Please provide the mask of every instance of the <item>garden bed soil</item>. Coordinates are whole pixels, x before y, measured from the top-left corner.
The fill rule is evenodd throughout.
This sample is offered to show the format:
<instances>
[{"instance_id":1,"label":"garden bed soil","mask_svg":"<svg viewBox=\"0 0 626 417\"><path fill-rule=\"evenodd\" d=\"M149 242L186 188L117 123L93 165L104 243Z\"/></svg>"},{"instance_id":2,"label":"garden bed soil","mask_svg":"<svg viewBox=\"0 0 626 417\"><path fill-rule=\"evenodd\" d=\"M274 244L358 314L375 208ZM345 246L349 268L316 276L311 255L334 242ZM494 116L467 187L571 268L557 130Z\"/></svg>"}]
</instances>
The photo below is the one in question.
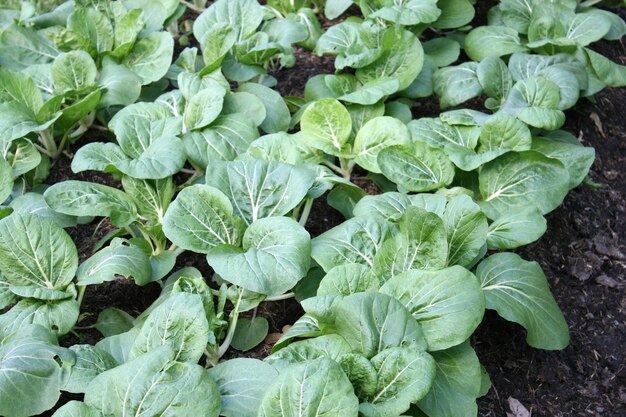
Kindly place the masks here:
<instances>
[{"instance_id":1,"label":"garden bed soil","mask_svg":"<svg viewBox=\"0 0 626 417\"><path fill-rule=\"evenodd\" d=\"M502 417L510 413L509 397L516 399L535 417L626 417L626 241L626 125L624 119L626 89L607 89L596 96L594 102L583 100L568 113L565 129L579 137L583 143L596 149L597 158L589 176L602 187L595 189L583 186L572 191L561 206L548 216L548 231L539 241L520 250L519 254L526 259L539 262L546 274L555 297L570 327L571 343L566 350L550 352L533 349L526 344L524 330L489 312L471 341L494 384L486 397L479 399L480 416ZM87 288L82 308L84 318L78 326L92 325L101 309L116 307L136 315L146 309L161 291L157 283L138 288L130 281L119 280ZM303 312L294 300L261 304L257 314L268 319L271 333L266 342L247 353L230 351L228 357L244 356L262 358L268 355L273 342L284 327L293 323ZM332 59L319 58L300 50L296 67L275 73L282 95L300 95L307 79L316 74L333 72ZM68 230L77 245L82 261L91 254L93 245L112 228L107 222L75 227ZM68 156L63 156L55 163L50 176L51 184L72 178L119 186L109 175L95 172L72 174ZM306 229L316 236L342 221L341 214L327 206L323 198L316 201ZM194 265L209 277L210 270L203 256L186 253L179 258L177 267ZM601 52L626 65L626 49L618 42L599 44ZM64 340L62 344L95 343L100 336L95 330L80 330ZM440 112L435 101L426 99L415 108L416 116L435 116ZM91 130L75 147L101 139L102 133ZM63 394L61 403L81 396Z\"/></svg>"}]
</instances>

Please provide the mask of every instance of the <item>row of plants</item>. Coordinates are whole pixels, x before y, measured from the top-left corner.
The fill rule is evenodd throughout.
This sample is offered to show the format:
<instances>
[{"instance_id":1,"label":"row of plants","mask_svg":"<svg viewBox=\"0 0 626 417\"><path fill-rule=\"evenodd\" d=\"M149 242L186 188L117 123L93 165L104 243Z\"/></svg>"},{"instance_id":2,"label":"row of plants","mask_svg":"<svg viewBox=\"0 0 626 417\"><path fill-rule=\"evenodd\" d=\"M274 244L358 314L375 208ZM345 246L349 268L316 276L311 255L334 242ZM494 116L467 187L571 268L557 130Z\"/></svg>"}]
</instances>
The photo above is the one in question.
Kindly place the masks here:
<instances>
[{"instance_id":1,"label":"row of plants","mask_svg":"<svg viewBox=\"0 0 626 417\"><path fill-rule=\"evenodd\" d=\"M71 2L18 2L0 13L0 308L0 416L33 416L55 407L62 393L84 394L84 400L65 403L53 416L377 416L476 416L476 399L490 390L489 378L468 341L488 308L525 328L529 345L542 349L562 349L570 343L567 325L539 265L512 252L540 238L546 229L545 215L560 205L569 191L585 181L595 153L562 129L566 110L608 86L626 86L626 69L587 47L594 41L622 39L626 26L620 16L592 6L598 2L503 0L489 11L487 26L471 27L476 12L470 0L271 1L261 6L256 0L178 1L79 1ZM80 309L87 286L131 278L140 287L157 281L163 289L157 300L137 318L113 307L103 309L92 326ZM296 297L306 313L285 332L266 359L223 359L230 349L246 351L263 342L268 332L268 320L257 315L258 305ZM297 47L334 57L335 73L315 76L307 81L303 97L282 97L275 89L274 71L295 65ZM97 220L113 227L83 262L66 229ZM100 171L113 176L110 184L71 180L45 185L57 157L70 156L73 173ZM345 221L312 239L306 228L316 200L321 198L344 215ZM196 267L177 268L177 259L184 251L203 255L215 275L205 277ZM436 95L444 111L439 116L414 118L413 110L420 100ZM103 335L95 345L66 342L89 326ZM352 181L357 177L375 184L383 194L369 195ZM323 30L320 22L339 17L348 10L359 12ZM84 136L102 138L80 146L72 156L69 149ZM186 9L201 13L190 23Z\"/></svg>"}]
</instances>

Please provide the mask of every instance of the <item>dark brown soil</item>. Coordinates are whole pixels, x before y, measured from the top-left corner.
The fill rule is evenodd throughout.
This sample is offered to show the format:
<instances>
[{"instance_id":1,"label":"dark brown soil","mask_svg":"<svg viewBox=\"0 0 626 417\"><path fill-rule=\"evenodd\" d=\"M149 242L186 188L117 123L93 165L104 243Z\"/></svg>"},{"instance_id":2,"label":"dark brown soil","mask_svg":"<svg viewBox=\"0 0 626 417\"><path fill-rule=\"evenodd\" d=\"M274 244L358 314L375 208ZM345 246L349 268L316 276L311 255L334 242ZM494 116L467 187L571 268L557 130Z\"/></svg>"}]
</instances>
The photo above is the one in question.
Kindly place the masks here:
<instances>
[{"instance_id":1,"label":"dark brown soil","mask_svg":"<svg viewBox=\"0 0 626 417\"><path fill-rule=\"evenodd\" d=\"M556 299L571 327L571 344L564 351L548 352L527 347L523 328L500 319L490 311L473 338L473 344L494 385L487 396L479 400L480 415L486 417L503 417L510 411L509 396L518 400L536 417L626 416L626 241L626 174L624 170L626 155L626 126L623 119L626 106L626 89L607 89L596 96L594 102L583 100L568 114L565 128L597 151L597 158L590 175L595 182L603 184L598 190L580 186L569 194L563 205L548 216L548 231L541 240L518 251L523 258L539 262L545 271ZM86 315L79 327L92 324L100 311L107 307L118 307L136 316L158 296L160 289L158 283L139 288L129 281L115 281L103 285L90 287L86 293L82 312ZM283 95L300 95L307 79L318 73L333 73L333 59L317 57L303 50L297 50L298 62L294 68L277 71L278 89ZM268 354L277 334L299 317L303 311L294 300L261 304L257 314L268 319L271 333L267 342L247 353L228 352L228 358L242 356L262 358ZM99 226L95 223L68 229L78 247L82 260L89 256L95 243L113 227L106 223ZM306 229L316 236L342 221L342 217L321 198L315 204ZM88 180L114 186L120 185L108 174L89 172L76 175L69 168L69 159L63 156L53 167L49 183L72 179ZM614 60L626 63L626 52L619 42L601 44L598 48ZM209 277L210 271L203 256L183 254L176 267L194 265ZM100 337L96 331L84 330L63 340L62 344L93 343ZM439 111L432 99L419 104L413 111L420 116L436 115ZM91 132L75 146L102 139L98 132ZM81 397L63 395L62 402Z\"/></svg>"}]
</instances>

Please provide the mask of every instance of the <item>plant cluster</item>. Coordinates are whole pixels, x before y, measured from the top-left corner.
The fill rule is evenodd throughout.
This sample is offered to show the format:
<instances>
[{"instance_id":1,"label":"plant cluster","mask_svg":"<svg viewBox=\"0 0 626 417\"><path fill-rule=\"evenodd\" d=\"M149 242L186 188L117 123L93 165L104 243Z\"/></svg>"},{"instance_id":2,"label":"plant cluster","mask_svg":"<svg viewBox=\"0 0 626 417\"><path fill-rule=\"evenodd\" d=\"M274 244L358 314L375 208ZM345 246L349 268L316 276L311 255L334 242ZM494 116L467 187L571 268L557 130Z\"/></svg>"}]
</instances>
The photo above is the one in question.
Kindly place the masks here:
<instances>
[{"instance_id":1,"label":"plant cluster","mask_svg":"<svg viewBox=\"0 0 626 417\"><path fill-rule=\"evenodd\" d=\"M63 392L85 395L83 401L70 401L55 412L54 417L185 416L268 417L283 416L446 417L477 416L476 399L489 391L490 382L469 341L488 308L525 328L529 345L542 349L562 349L569 344L568 328L539 265L511 251L539 239L547 229L544 215L558 207L570 190L586 181L595 151L564 130L565 111L608 86L626 86L626 69L588 47L595 41L622 39L626 25L615 13L593 7L594 1L503 0L489 11L487 26L471 27L475 11L471 0L269 0L265 6L254 0L188 1L168 0L77 0L73 2L12 1L0 15L0 309L0 416L29 417L53 408ZM117 308L102 309L93 326L84 326L81 304L87 287L119 279L131 279L140 287L157 281L163 289L158 299L137 318ZM305 312L274 346L267 359L222 359L230 347L244 352L263 342L268 332L268 320L256 315L259 304L296 297ZM282 97L275 89L274 70L295 65L297 47L334 57L335 73L310 77L302 97ZM82 262L66 228L97 220L110 222L112 229ZM115 179L109 184L71 180L45 185L51 167L62 153L70 157L72 172L101 171ZM345 221L312 239L306 227L315 200L323 198L345 216ZM209 278L193 267L176 269L178 256L185 251L201 254L215 274ZM414 118L412 111L419 99L436 96L444 112L435 117ZM103 336L95 345L67 343L84 328L93 327ZM383 194L369 195L352 181L357 175L377 185ZM321 13L334 20L349 9L360 12L322 30ZM89 134L102 139L81 145L72 156L70 146ZM189 25L185 8L201 13Z\"/></svg>"}]
</instances>

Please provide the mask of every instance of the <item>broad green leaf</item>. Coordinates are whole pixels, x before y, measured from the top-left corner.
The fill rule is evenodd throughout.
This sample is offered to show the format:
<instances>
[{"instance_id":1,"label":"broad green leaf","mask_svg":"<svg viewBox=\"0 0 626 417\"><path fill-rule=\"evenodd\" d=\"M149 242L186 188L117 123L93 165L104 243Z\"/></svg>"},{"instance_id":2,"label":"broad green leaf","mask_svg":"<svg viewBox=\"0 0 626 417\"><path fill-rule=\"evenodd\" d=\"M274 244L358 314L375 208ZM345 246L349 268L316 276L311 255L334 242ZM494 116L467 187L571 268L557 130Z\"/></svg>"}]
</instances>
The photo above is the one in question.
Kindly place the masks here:
<instances>
[{"instance_id":1,"label":"broad green leaf","mask_svg":"<svg viewBox=\"0 0 626 417\"><path fill-rule=\"evenodd\" d=\"M476 14L471 0L439 0L437 3L437 7L441 10L441 14L438 20L431 25L438 29L454 29L459 28L471 22Z\"/></svg>"},{"instance_id":2,"label":"broad green leaf","mask_svg":"<svg viewBox=\"0 0 626 417\"><path fill-rule=\"evenodd\" d=\"M348 295L361 292L370 291L378 291L380 284L379 278L375 276L367 266L360 264L348 263L343 265L339 265L333 268L324 276L319 285L317 292L318 296L335 294L344 295Z\"/></svg>"},{"instance_id":3,"label":"broad green leaf","mask_svg":"<svg viewBox=\"0 0 626 417\"><path fill-rule=\"evenodd\" d=\"M588 48L584 48L584 51L587 57L588 65L598 79L607 85L613 87L621 87L626 85L626 66L617 64L600 54Z\"/></svg>"},{"instance_id":4,"label":"broad green leaf","mask_svg":"<svg viewBox=\"0 0 626 417\"><path fill-rule=\"evenodd\" d=\"M513 80L509 70L505 63L500 58L493 56L489 56L479 63L476 70L476 74L483 91L498 106L487 106L490 108L499 108L508 95L513 85Z\"/></svg>"},{"instance_id":5,"label":"broad green leaf","mask_svg":"<svg viewBox=\"0 0 626 417\"><path fill-rule=\"evenodd\" d=\"M303 114L301 120L301 130L306 140L314 147L320 149L329 154L338 156L348 151L347 146L349 140L352 127L352 122L349 113L345 107L335 99L326 98L318 100L308 107Z\"/></svg>"},{"instance_id":6,"label":"broad green leaf","mask_svg":"<svg viewBox=\"0 0 626 417\"><path fill-rule=\"evenodd\" d=\"M142 80L144 85L160 80L166 73L172 61L172 57L174 48L174 42L172 37L169 32L165 31L151 33L137 42L128 55L122 60L122 64L139 76Z\"/></svg>"},{"instance_id":7,"label":"broad green leaf","mask_svg":"<svg viewBox=\"0 0 626 417\"><path fill-rule=\"evenodd\" d=\"M263 9L256 0L219 0L215 2L194 21L193 30L194 35L201 45L206 41L207 34L211 33L211 29L217 25L226 23L231 27L235 34L238 41L245 39L254 33L262 22L264 13Z\"/></svg>"},{"instance_id":8,"label":"broad green leaf","mask_svg":"<svg viewBox=\"0 0 626 417\"><path fill-rule=\"evenodd\" d=\"M271 160L294 165L301 165L305 163L319 164L323 159L323 153L320 151L309 146L301 133L293 134L294 135L283 132L263 136L252 142L241 158L244 159L250 158L254 159Z\"/></svg>"},{"instance_id":9,"label":"broad green leaf","mask_svg":"<svg viewBox=\"0 0 626 417\"><path fill-rule=\"evenodd\" d=\"M486 217L477 204L468 195L461 195L451 199L446 208L443 218L447 233L449 250L448 255L448 265L459 265L465 267L470 267L473 261L480 252L482 247L486 244L486 237L488 228Z\"/></svg>"},{"instance_id":10,"label":"broad green leaf","mask_svg":"<svg viewBox=\"0 0 626 417\"><path fill-rule=\"evenodd\" d=\"M85 395L85 403L96 408L106 416L141 415L148 417L197 417L199 412L206 417L218 417L220 407L219 392L214 381L203 367L190 363L173 362L176 352L165 346L153 350L129 362L100 374L88 386Z\"/></svg>"},{"instance_id":11,"label":"broad green leaf","mask_svg":"<svg viewBox=\"0 0 626 417\"><path fill-rule=\"evenodd\" d=\"M3 116L0 119L0 144L4 145L16 139L22 138L31 132L38 132L46 129L59 118L60 113L55 114L50 120L47 120L43 123L39 123L35 114L23 105L13 102L0 104L0 112Z\"/></svg>"},{"instance_id":12,"label":"broad green leaf","mask_svg":"<svg viewBox=\"0 0 626 417\"><path fill-rule=\"evenodd\" d=\"M138 156L132 159L125 159L114 162L114 165L118 170L129 176L139 179L163 179L178 173L185 163L186 157L183 142L178 138L174 136L161 136L153 140L147 148Z\"/></svg>"},{"instance_id":13,"label":"broad green leaf","mask_svg":"<svg viewBox=\"0 0 626 417\"><path fill-rule=\"evenodd\" d=\"M418 403L419 408L427 415L431 417L475 417L478 412L476 401L480 391L482 376L480 362L468 341L444 351L431 353L436 363L437 369L431 389L424 399Z\"/></svg>"},{"instance_id":14,"label":"broad green leaf","mask_svg":"<svg viewBox=\"0 0 626 417\"><path fill-rule=\"evenodd\" d=\"M43 99L37 85L33 79L25 73L15 72L2 68L0 71L0 79L1 83L0 90L0 101L5 103L14 102L24 105L33 112L38 112L43 105Z\"/></svg>"},{"instance_id":15,"label":"broad green leaf","mask_svg":"<svg viewBox=\"0 0 626 417\"><path fill-rule=\"evenodd\" d=\"M531 243L539 239L545 232L547 228L546 220L538 208L530 207L506 214L496 218L494 222L490 224L487 234L487 242L489 249L514 249Z\"/></svg>"},{"instance_id":16,"label":"broad green leaf","mask_svg":"<svg viewBox=\"0 0 626 417\"><path fill-rule=\"evenodd\" d=\"M277 92L260 84L254 83L247 83L240 86L237 91L250 93L258 97L264 104L266 112L266 117L259 127L266 133L276 133L288 130L291 115L288 108L282 96ZM226 3L229 0L221 0ZM256 2L257 0L250 0Z\"/></svg>"},{"instance_id":17,"label":"broad green leaf","mask_svg":"<svg viewBox=\"0 0 626 417\"><path fill-rule=\"evenodd\" d=\"M41 292L40 297L47 293L65 289L72 281L77 268L78 260L77 250L69 235L61 228L51 221L32 214L15 214L0 220L0 267L6 280L14 286L33 287Z\"/></svg>"},{"instance_id":18,"label":"broad green leaf","mask_svg":"<svg viewBox=\"0 0 626 417\"><path fill-rule=\"evenodd\" d=\"M349 380L338 364L330 359L322 358L291 366L281 373L278 378L270 385L263 398L258 413L258 417L272 417L276 416L293 417L335 417L356 416L358 412L358 399Z\"/></svg>"},{"instance_id":19,"label":"broad green leaf","mask_svg":"<svg viewBox=\"0 0 626 417\"><path fill-rule=\"evenodd\" d=\"M259 137L258 131L252 120L241 114L231 114L218 117L211 125L199 131L189 133L182 138L190 161L202 168L206 169L211 161L216 160L233 160L247 149L252 142Z\"/></svg>"},{"instance_id":20,"label":"broad green leaf","mask_svg":"<svg viewBox=\"0 0 626 417\"><path fill-rule=\"evenodd\" d=\"M72 400L58 409L52 416L55 417L102 417L102 415L96 408L89 406L82 402Z\"/></svg>"},{"instance_id":21,"label":"broad green leaf","mask_svg":"<svg viewBox=\"0 0 626 417\"><path fill-rule=\"evenodd\" d=\"M376 81L390 79L397 79L399 82L399 91L407 88L420 72L422 68L424 60L424 53L421 44L414 34L405 29L392 27L385 32L382 39L382 52L373 63L362 68L357 69L356 74L357 78L364 84Z\"/></svg>"},{"instance_id":22,"label":"broad green leaf","mask_svg":"<svg viewBox=\"0 0 626 417\"><path fill-rule=\"evenodd\" d=\"M438 67L446 67L457 61L460 55L460 46L458 42L449 38L435 38L428 41L423 44L424 52L427 57L432 63Z\"/></svg>"},{"instance_id":23,"label":"broad green leaf","mask_svg":"<svg viewBox=\"0 0 626 417\"><path fill-rule=\"evenodd\" d=\"M35 30L33 28L20 26L16 24L12 24L8 27L3 29L0 33L0 65L16 71L20 71L32 65L50 63L59 53L54 43L42 33Z\"/></svg>"},{"instance_id":24,"label":"broad green leaf","mask_svg":"<svg viewBox=\"0 0 626 417\"><path fill-rule=\"evenodd\" d=\"M448 241L446 235L446 227L443 220L437 215L418 207L409 207L399 220L399 231L383 243L373 262L373 269L376 276L380 278L383 282L400 273L412 269L421 269L425 270L440 269L447 265L448 251Z\"/></svg>"},{"instance_id":25,"label":"broad green leaf","mask_svg":"<svg viewBox=\"0 0 626 417\"><path fill-rule=\"evenodd\" d=\"M488 153L494 158L509 151L522 151L529 150L531 145L532 137L530 130L524 123L505 113L498 113L488 118L483 124L478 141L478 146L477 151L479 154Z\"/></svg>"},{"instance_id":26,"label":"broad green leaf","mask_svg":"<svg viewBox=\"0 0 626 417\"><path fill-rule=\"evenodd\" d=\"M113 10L114 26L114 47L113 56L120 57L126 56L134 45L139 34L144 27L145 21L143 17L143 11L139 8L135 8L131 7L127 9L122 3L113 3L111 6Z\"/></svg>"},{"instance_id":27,"label":"broad green leaf","mask_svg":"<svg viewBox=\"0 0 626 417\"><path fill-rule=\"evenodd\" d=\"M129 331L133 326L133 322L134 318L124 311L113 307L109 307L101 311L94 326L104 337L114 336Z\"/></svg>"},{"instance_id":28,"label":"broad green leaf","mask_svg":"<svg viewBox=\"0 0 626 417\"><path fill-rule=\"evenodd\" d=\"M248 351L260 344L267 336L269 328L269 323L264 317L256 317L252 319L242 318L238 320L236 329L231 342L231 346L235 349L244 352Z\"/></svg>"},{"instance_id":29,"label":"broad green leaf","mask_svg":"<svg viewBox=\"0 0 626 417\"><path fill-rule=\"evenodd\" d=\"M118 363L111 355L95 346L83 344L76 344L68 348L76 355L76 363L72 366L69 378L64 386L62 390L73 393L84 393L88 385L95 377L104 372L117 366Z\"/></svg>"},{"instance_id":30,"label":"broad green leaf","mask_svg":"<svg viewBox=\"0 0 626 417\"><path fill-rule=\"evenodd\" d=\"M410 191L420 192L433 190L451 184L455 171L454 166L443 151L432 147L422 142L414 142L408 145L393 146L383 149L379 154L377 160L383 174L389 179Z\"/></svg>"},{"instance_id":31,"label":"broad green leaf","mask_svg":"<svg viewBox=\"0 0 626 417\"><path fill-rule=\"evenodd\" d=\"M471 31L465 39L464 49L468 56L475 61L481 61L485 58L491 56L499 57L508 55L518 52L523 52L528 49L522 44L517 31L505 26L481 26Z\"/></svg>"},{"instance_id":32,"label":"broad green leaf","mask_svg":"<svg viewBox=\"0 0 626 417\"><path fill-rule=\"evenodd\" d=\"M212 368L208 372L216 382L221 395L221 406L220 415L226 417L256 417L263 397L269 387L269 383L278 377L278 372L270 365L258 360L249 358L236 358L223 362Z\"/></svg>"},{"instance_id":33,"label":"broad green leaf","mask_svg":"<svg viewBox=\"0 0 626 417\"><path fill-rule=\"evenodd\" d=\"M47 189L44 195L45 200L52 209L64 214L76 216L99 216L110 217L113 226L124 227L137 219L137 209L131 198L123 192L114 188L100 184L71 180L56 184Z\"/></svg>"},{"instance_id":34,"label":"broad green leaf","mask_svg":"<svg viewBox=\"0 0 626 417\"><path fill-rule=\"evenodd\" d=\"M268 217L253 222L245 232L242 242L242 249L231 245L221 245L211 250L207 256L207 260L209 264L221 278L241 287L254 292L267 295L274 295L281 294L293 288L298 281L305 276L309 268L310 260L310 238L308 232L295 221L286 217Z\"/></svg>"},{"instance_id":35,"label":"broad green leaf","mask_svg":"<svg viewBox=\"0 0 626 417\"><path fill-rule=\"evenodd\" d=\"M428 351L438 351L460 344L471 336L482 320L485 308L485 298L480 287L480 283L474 275L464 268L457 266L435 271L411 270L397 275L393 277L382 286L381 292L393 296L405 306L422 327L428 346Z\"/></svg>"},{"instance_id":36,"label":"broad green leaf","mask_svg":"<svg viewBox=\"0 0 626 417\"><path fill-rule=\"evenodd\" d=\"M206 28L206 32L202 34L202 38L197 38L201 46L203 59L206 66L202 72L211 71L218 68L224 57L231 49L237 40L238 35L232 26L225 22L215 22L215 24Z\"/></svg>"},{"instance_id":37,"label":"broad green leaf","mask_svg":"<svg viewBox=\"0 0 626 417\"><path fill-rule=\"evenodd\" d=\"M106 107L118 105L129 105L137 101L140 95L141 90L142 80L137 74L122 65L115 63L112 59L105 57L102 62L102 67L98 82L105 90L100 100L99 107Z\"/></svg>"},{"instance_id":38,"label":"broad green leaf","mask_svg":"<svg viewBox=\"0 0 626 417\"><path fill-rule=\"evenodd\" d=\"M264 104L258 97L253 94L241 91L243 92L234 92L227 94L224 98L223 115L241 113L254 122L255 126L260 126L267 116Z\"/></svg>"},{"instance_id":39,"label":"broad green leaf","mask_svg":"<svg viewBox=\"0 0 626 417\"><path fill-rule=\"evenodd\" d=\"M611 29L611 23L604 14L592 9L592 10L585 12L576 14L569 25L567 29L566 37L580 46L584 46L602 39Z\"/></svg>"},{"instance_id":40,"label":"broad green leaf","mask_svg":"<svg viewBox=\"0 0 626 417\"><path fill-rule=\"evenodd\" d=\"M130 352L130 359L141 357L145 353L153 351L161 346L168 346L175 354L173 360L181 362L197 363L207 347L209 339L209 324L206 319L203 303L199 295L182 292L170 294L168 299L152 311L141 328Z\"/></svg>"},{"instance_id":41,"label":"broad green leaf","mask_svg":"<svg viewBox=\"0 0 626 417\"><path fill-rule=\"evenodd\" d=\"M559 129L565 121L565 117L562 111L558 110L560 105L560 93L559 86L543 77L538 76L519 81L515 84L502 108L503 112L510 114L518 118L525 123L531 126L551 130Z\"/></svg>"},{"instance_id":42,"label":"broad green leaf","mask_svg":"<svg viewBox=\"0 0 626 417\"><path fill-rule=\"evenodd\" d=\"M381 173L380 169L377 162L377 156L381 150L394 145L405 145L409 143L410 139L410 134L405 124L392 117L384 116L372 119L365 124L358 132L354 141L353 151L356 156L354 160L359 165L370 172Z\"/></svg>"},{"instance_id":43,"label":"broad green leaf","mask_svg":"<svg viewBox=\"0 0 626 417\"><path fill-rule=\"evenodd\" d=\"M337 334L343 337L355 353L361 354L367 358L371 358L388 348L395 347L414 347L422 350L426 349L427 344L420 326L407 309L397 300L385 294L372 292L365 292L348 296L339 301L335 307L335 314L336 320L335 325Z\"/></svg>"},{"instance_id":44,"label":"broad green leaf","mask_svg":"<svg viewBox=\"0 0 626 417\"><path fill-rule=\"evenodd\" d=\"M313 184L315 178L313 171L304 167L298 167L273 161L267 161L252 159L228 162L216 161L211 164L211 169L206 172L206 183L210 184L223 192L230 200L233 206L235 214L239 216L248 224L265 217L280 216L285 215L301 202Z\"/></svg>"},{"instance_id":45,"label":"broad green leaf","mask_svg":"<svg viewBox=\"0 0 626 417\"><path fill-rule=\"evenodd\" d=\"M551 211L561 204L569 189L569 175L562 163L557 160L549 158L537 152L530 151L515 153L508 153L486 164L481 170L479 175L480 193L483 199L480 203L481 207L487 216L493 219L514 210L531 206L537 207L544 214Z\"/></svg>"},{"instance_id":46,"label":"broad green leaf","mask_svg":"<svg viewBox=\"0 0 626 417\"><path fill-rule=\"evenodd\" d=\"M548 138L534 138L532 141L532 150L543 154L549 157L561 161L569 173L569 189L573 188L582 183L595 159L595 150L590 147L583 147L577 139L571 138L567 141L549 135Z\"/></svg>"},{"instance_id":47,"label":"broad green leaf","mask_svg":"<svg viewBox=\"0 0 626 417\"><path fill-rule=\"evenodd\" d=\"M53 407L60 398L64 368L70 366L73 361L73 354L66 349L58 347L55 335L45 328L35 325L21 326L17 332L10 334L5 334L3 328L2 339L0 346L0 385L2 389L0 393L0 414L13 417L26 417L40 414Z\"/></svg>"},{"instance_id":48,"label":"broad green leaf","mask_svg":"<svg viewBox=\"0 0 626 417\"><path fill-rule=\"evenodd\" d=\"M480 279L482 288L485 294L487 308L495 310L504 318L522 325L527 331L527 342L535 348L551 350L556 349L564 349L569 343L569 335L568 326L559 307L551 293L547 280L540 266L535 262L529 262L512 253L500 253L491 256L480 263L476 271L476 276Z\"/></svg>"},{"instance_id":49,"label":"broad green leaf","mask_svg":"<svg viewBox=\"0 0 626 417\"><path fill-rule=\"evenodd\" d=\"M326 18L331 20L335 19L345 12L353 3L353 0L338 0L324 5L324 14Z\"/></svg>"},{"instance_id":50,"label":"broad green leaf","mask_svg":"<svg viewBox=\"0 0 626 417\"><path fill-rule=\"evenodd\" d=\"M436 71L433 76L434 90L440 101L441 108L445 108L457 105L482 94L483 90L477 74L478 64L474 62L467 62L459 65L442 68Z\"/></svg>"},{"instance_id":51,"label":"broad green leaf","mask_svg":"<svg viewBox=\"0 0 626 417\"><path fill-rule=\"evenodd\" d=\"M217 189L206 185L197 184L184 189L179 193L175 201L171 203L164 217L163 230L168 239L181 248L200 253L207 253L214 247L223 244L239 246L243 232L243 222L233 214L233 208L226 195Z\"/></svg>"},{"instance_id":52,"label":"broad green leaf","mask_svg":"<svg viewBox=\"0 0 626 417\"><path fill-rule=\"evenodd\" d=\"M118 363L122 364L127 362L132 347L140 328L134 327L126 332L106 337L98 342L95 346L109 353Z\"/></svg>"},{"instance_id":53,"label":"broad green leaf","mask_svg":"<svg viewBox=\"0 0 626 417\"><path fill-rule=\"evenodd\" d=\"M32 142L26 139L18 139L13 142L12 147L7 155L7 160L12 168L12 175L15 177L19 176L37 168L41 164L42 156Z\"/></svg>"},{"instance_id":54,"label":"broad green leaf","mask_svg":"<svg viewBox=\"0 0 626 417\"><path fill-rule=\"evenodd\" d=\"M118 276L122 276L127 279L132 277L137 285L144 285L150 282L151 272L151 267L149 257L137 246L128 243L121 239L113 239L111 245L97 252L85 261L81 263L76 273L78 285L82 286L100 284L104 282L116 280Z\"/></svg>"},{"instance_id":55,"label":"broad green leaf","mask_svg":"<svg viewBox=\"0 0 626 417\"><path fill-rule=\"evenodd\" d=\"M348 263L357 263L366 265L370 267L374 265L374 258L383 243L395 230L394 225L388 222L370 217L355 217L344 222L320 235L312 240L312 258L327 272L336 266Z\"/></svg>"},{"instance_id":56,"label":"broad green leaf","mask_svg":"<svg viewBox=\"0 0 626 417\"><path fill-rule=\"evenodd\" d=\"M52 77L56 90L61 93L68 91L74 91L92 85L95 81L97 73L96 65L91 57L85 51L71 51L60 55L56 57L52 65Z\"/></svg>"},{"instance_id":57,"label":"broad green leaf","mask_svg":"<svg viewBox=\"0 0 626 417\"><path fill-rule=\"evenodd\" d=\"M77 173L89 170L106 171L108 167L113 166L118 162L128 158L122 149L116 143L110 143L94 142L85 145L79 148L72 159L71 168L74 173Z\"/></svg>"},{"instance_id":58,"label":"broad green leaf","mask_svg":"<svg viewBox=\"0 0 626 417\"><path fill-rule=\"evenodd\" d=\"M384 98L396 92L400 89L400 85L398 79L383 79L381 80L376 80L365 83L354 91L338 97L342 101L355 104L366 105L374 105L379 102Z\"/></svg>"},{"instance_id":59,"label":"broad green leaf","mask_svg":"<svg viewBox=\"0 0 626 417\"><path fill-rule=\"evenodd\" d=\"M360 200L355 207L354 214L357 217L371 216L385 220L396 220L402 216L408 207L415 206L436 214L442 216L447 202L446 197L438 194L419 194L411 196L396 192L388 192L378 195L369 195Z\"/></svg>"},{"instance_id":60,"label":"broad green leaf","mask_svg":"<svg viewBox=\"0 0 626 417\"><path fill-rule=\"evenodd\" d=\"M431 23L437 20L442 11L437 7L437 0L401 0L392 2L383 2L384 6L367 16L373 18L378 18L405 26L411 26L426 23Z\"/></svg>"},{"instance_id":61,"label":"broad green leaf","mask_svg":"<svg viewBox=\"0 0 626 417\"><path fill-rule=\"evenodd\" d=\"M185 110L184 117L185 125L187 130L197 130L205 127L212 123L219 115L222 110L225 91L218 86L213 88L206 88L194 94L188 102Z\"/></svg>"},{"instance_id":62,"label":"broad green leaf","mask_svg":"<svg viewBox=\"0 0 626 417\"><path fill-rule=\"evenodd\" d=\"M7 312L0 316L0 327L7 333L12 333L27 325L32 324L40 325L60 336L67 334L72 330L78 319L79 309L78 303L74 299L70 299L50 301L37 300L33 298L27 298L21 300Z\"/></svg>"},{"instance_id":63,"label":"broad green leaf","mask_svg":"<svg viewBox=\"0 0 626 417\"><path fill-rule=\"evenodd\" d=\"M393 347L381 352L370 360L377 374L377 382L373 393L366 398L359 408L360 413L367 417L372 416L396 416L408 410L411 404L421 400L428 392L435 377L436 369L435 361L429 354L414 347L405 348Z\"/></svg>"}]
</instances>

